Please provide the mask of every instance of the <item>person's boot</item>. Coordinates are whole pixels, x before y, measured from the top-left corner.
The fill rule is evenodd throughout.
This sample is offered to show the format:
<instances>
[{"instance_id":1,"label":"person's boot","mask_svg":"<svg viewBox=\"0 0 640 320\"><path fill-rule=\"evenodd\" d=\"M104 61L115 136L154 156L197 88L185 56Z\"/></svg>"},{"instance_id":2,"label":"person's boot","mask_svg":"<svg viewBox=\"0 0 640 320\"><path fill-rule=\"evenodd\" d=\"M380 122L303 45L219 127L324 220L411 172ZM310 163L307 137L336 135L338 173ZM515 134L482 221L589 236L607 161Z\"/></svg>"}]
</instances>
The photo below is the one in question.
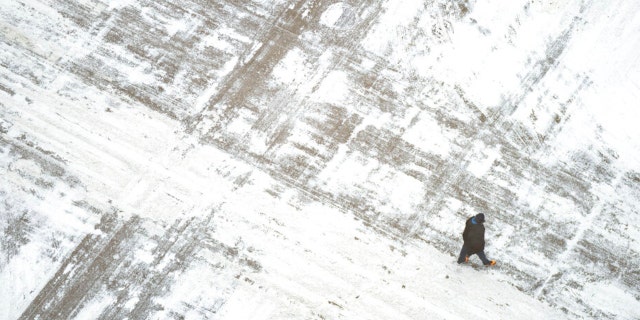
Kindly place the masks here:
<instances>
[{"instance_id":1,"label":"person's boot","mask_svg":"<svg viewBox=\"0 0 640 320\"><path fill-rule=\"evenodd\" d=\"M469 261L469 256L468 255L466 256L465 257L463 261L461 261L459 259L458 264L468 263Z\"/></svg>"},{"instance_id":2,"label":"person's boot","mask_svg":"<svg viewBox=\"0 0 640 320\"><path fill-rule=\"evenodd\" d=\"M485 266L494 266L496 265L496 261L495 260L491 260L488 264L485 264Z\"/></svg>"}]
</instances>

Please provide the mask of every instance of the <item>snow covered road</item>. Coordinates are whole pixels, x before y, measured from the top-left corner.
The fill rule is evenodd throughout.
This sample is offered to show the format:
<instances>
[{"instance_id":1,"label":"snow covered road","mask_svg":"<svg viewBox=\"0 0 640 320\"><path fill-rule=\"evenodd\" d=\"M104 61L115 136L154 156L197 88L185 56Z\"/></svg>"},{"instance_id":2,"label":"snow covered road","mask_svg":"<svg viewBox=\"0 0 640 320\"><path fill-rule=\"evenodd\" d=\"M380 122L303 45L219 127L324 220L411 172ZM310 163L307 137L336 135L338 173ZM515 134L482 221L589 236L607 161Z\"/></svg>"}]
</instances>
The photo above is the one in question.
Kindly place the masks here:
<instances>
[{"instance_id":1,"label":"snow covered road","mask_svg":"<svg viewBox=\"0 0 640 320\"><path fill-rule=\"evenodd\" d=\"M631 1L523 1L424 0L329 1L315 0L234 1L116 1L0 0L0 319L556 319L640 319L640 107L640 5ZM487 255L499 261L496 269L456 265L465 219L479 212L487 214Z\"/></svg>"}]
</instances>

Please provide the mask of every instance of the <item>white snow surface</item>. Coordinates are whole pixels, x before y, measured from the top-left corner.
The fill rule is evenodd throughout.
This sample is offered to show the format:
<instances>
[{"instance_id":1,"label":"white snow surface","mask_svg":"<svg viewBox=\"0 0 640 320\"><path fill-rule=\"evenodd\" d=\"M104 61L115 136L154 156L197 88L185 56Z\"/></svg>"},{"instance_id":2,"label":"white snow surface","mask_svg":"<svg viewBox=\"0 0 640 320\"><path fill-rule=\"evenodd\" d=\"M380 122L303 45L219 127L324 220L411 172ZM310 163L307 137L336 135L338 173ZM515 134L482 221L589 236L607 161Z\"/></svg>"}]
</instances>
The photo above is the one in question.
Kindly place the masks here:
<instances>
[{"instance_id":1,"label":"white snow surface","mask_svg":"<svg viewBox=\"0 0 640 320\"><path fill-rule=\"evenodd\" d=\"M270 1L221 1L211 6L195 1L0 1L0 319L137 319L640 319L640 109L636 106L640 97L640 4L630 1L418 1L388 0L356 2ZM478 212L486 212L487 256L498 261L497 267L484 267L474 255L469 266L456 264L465 220Z\"/></svg>"}]
</instances>

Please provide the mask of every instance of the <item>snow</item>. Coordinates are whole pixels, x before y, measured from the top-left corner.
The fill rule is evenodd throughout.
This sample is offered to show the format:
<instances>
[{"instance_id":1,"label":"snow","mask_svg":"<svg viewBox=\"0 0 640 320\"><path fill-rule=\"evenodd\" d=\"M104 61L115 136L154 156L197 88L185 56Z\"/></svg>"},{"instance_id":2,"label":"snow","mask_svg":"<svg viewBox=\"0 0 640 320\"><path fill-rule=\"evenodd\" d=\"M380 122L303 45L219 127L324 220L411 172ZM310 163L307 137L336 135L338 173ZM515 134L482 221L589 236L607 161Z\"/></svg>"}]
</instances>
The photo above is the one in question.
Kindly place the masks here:
<instances>
[{"instance_id":1,"label":"snow","mask_svg":"<svg viewBox=\"0 0 640 320\"><path fill-rule=\"evenodd\" d=\"M128 72L128 80L133 83L151 83L155 80L154 79L153 75L148 72L144 66L140 66Z\"/></svg>"},{"instance_id":2,"label":"snow","mask_svg":"<svg viewBox=\"0 0 640 320\"><path fill-rule=\"evenodd\" d=\"M0 6L0 218L0 319L35 318L334 319L637 319L639 315L640 162L639 125L640 71L639 4L626 1L418 1L382 0L360 5L350 2L320 3L273 1L225 1L212 5L190 1L173 4L125 0L106 3L8 2ZM455 263L465 219L479 211L487 214L487 253L499 266L485 269L474 256L470 266Z\"/></svg>"},{"instance_id":3,"label":"snow","mask_svg":"<svg viewBox=\"0 0 640 320\"><path fill-rule=\"evenodd\" d=\"M402 319L428 318L445 319L463 319L471 315L485 319L494 318L493 303L507 306L500 310L502 316L523 318L545 316L553 318L560 316L557 312L531 300L513 287L500 287L505 290L487 290L486 282L493 273L484 275L466 266L458 266L449 255L433 250L409 246L402 248L405 253L392 249L394 243L370 233L360 223L337 211L321 206L306 206L299 211L287 206L277 205L278 219L285 224L276 230L288 236L288 240L277 237L275 233L255 235L260 239L266 236L269 242L261 241L256 248L261 254L265 273L254 278L256 285L273 288L262 293L255 292L245 283L235 290L221 311L223 318L233 318L240 315L269 318L275 318L302 314L311 306L311 310L321 311L326 310L332 317L365 319L391 317ZM244 308L239 301L255 301L257 307L263 314L256 313L253 308ZM287 248L289 241L298 243L298 249L282 252L282 248ZM242 208L246 218L256 221L249 209L245 204ZM243 241L251 243L254 232L243 232ZM239 232L238 225L228 225L229 231ZM462 301L479 301L469 306L458 303ZM328 301L341 305L344 309L337 308ZM537 312L533 314L521 312L533 309ZM325 256L332 256L331 260L323 261ZM288 296L296 296L295 300L289 300Z\"/></svg>"},{"instance_id":4,"label":"snow","mask_svg":"<svg viewBox=\"0 0 640 320\"><path fill-rule=\"evenodd\" d=\"M273 73L274 77L281 83L287 85L298 83L300 83L306 79L306 73L310 72L308 67L305 66L305 60L306 58L303 52L297 48L292 49L294 50L289 51L282 61L274 68Z\"/></svg>"},{"instance_id":5,"label":"snow","mask_svg":"<svg viewBox=\"0 0 640 320\"><path fill-rule=\"evenodd\" d=\"M209 84L206 90L199 96L195 102L195 110L202 110L206 107L206 103L212 98L219 88L219 84L216 80L216 82ZM223 65L223 68L219 71L218 76L222 78L226 76L233 71L233 68L238 64L238 59L234 57Z\"/></svg>"},{"instance_id":6,"label":"snow","mask_svg":"<svg viewBox=\"0 0 640 320\"><path fill-rule=\"evenodd\" d=\"M479 154L479 159L475 159L470 162L466 169L477 177L481 177L491 169L494 163L500 156L499 148L492 148L481 143L477 143L473 145L474 153Z\"/></svg>"},{"instance_id":7,"label":"snow","mask_svg":"<svg viewBox=\"0 0 640 320\"><path fill-rule=\"evenodd\" d=\"M21 313L47 282L56 272L61 262L55 256L69 254L74 249L75 243L70 239L81 235L85 232L94 232L90 226L96 223L95 218L90 218L85 222L76 220L84 214L74 216L60 211L70 207L69 200L57 198L57 193L52 193L43 199L29 199L39 205L37 213L31 215L34 223L38 224L39 228L30 232L30 241L19 250L15 256L6 263L5 259L1 260L0 282L6 285L0 286L0 295L7 298L0 301L0 315L7 319L18 318ZM3 229L3 233L8 231L11 226L0 225ZM59 235L63 229L64 236ZM49 247L55 242L54 248ZM65 203L60 203L62 199ZM65 274L70 272L65 270Z\"/></svg>"},{"instance_id":8,"label":"snow","mask_svg":"<svg viewBox=\"0 0 640 320\"><path fill-rule=\"evenodd\" d=\"M342 2L338 2L331 5L323 12L320 19L320 23L326 26L330 27L336 24L340 18L344 13L346 4Z\"/></svg>"},{"instance_id":9,"label":"snow","mask_svg":"<svg viewBox=\"0 0 640 320\"><path fill-rule=\"evenodd\" d=\"M108 5L109 5L108 9L111 10L116 9L120 9L127 6L134 4L136 2L133 0L116 0L112 1L109 1Z\"/></svg>"},{"instance_id":10,"label":"snow","mask_svg":"<svg viewBox=\"0 0 640 320\"><path fill-rule=\"evenodd\" d=\"M116 302L116 297L112 296L107 296L103 297L96 297L91 300L88 305L83 306L85 307L73 318L80 320L85 320L94 319L96 315L101 314L104 310L106 308L110 305Z\"/></svg>"},{"instance_id":11,"label":"snow","mask_svg":"<svg viewBox=\"0 0 640 320\"><path fill-rule=\"evenodd\" d=\"M347 74L341 71L331 71L322 81L319 88L314 94L314 100L320 102L338 104L345 101L345 100L349 94L349 79Z\"/></svg>"},{"instance_id":12,"label":"snow","mask_svg":"<svg viewBox=\"0 0 640 320\"><path fill-rule=\"evenodd\" d=\"M602 281L589 284L581 295L581 298L587 302L597 305L603 306L604 311L611 314L616 314L621 318L628 319L632 319L637 316L637 308L639 304L637 299L624 290L620 288L618 284L607 281Z\"/></svg>"}]
</instances>

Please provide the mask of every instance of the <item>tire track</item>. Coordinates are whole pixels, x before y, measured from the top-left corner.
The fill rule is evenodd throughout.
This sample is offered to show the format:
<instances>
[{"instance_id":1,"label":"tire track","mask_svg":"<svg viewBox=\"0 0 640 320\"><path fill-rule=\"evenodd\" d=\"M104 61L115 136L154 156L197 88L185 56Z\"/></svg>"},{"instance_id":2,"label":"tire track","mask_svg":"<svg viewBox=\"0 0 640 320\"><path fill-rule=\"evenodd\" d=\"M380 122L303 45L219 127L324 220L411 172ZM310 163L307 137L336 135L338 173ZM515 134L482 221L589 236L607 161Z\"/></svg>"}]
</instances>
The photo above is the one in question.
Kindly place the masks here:
<instances>
[{"instance_id":1,"label":"tire track","mask_svg":"<svg viewBox=\"0 0 640 320\"><path fill-rule=\"evenodd\" d=\"M81 241L73 252L64 261L56 273L45 286L18 319L56 319L69 318L82 300L87 299L87 294L103 275L112 271L118 264L118 259L114 258L116 254L127 246L140 223L139 219L134 218L124 223L120 223L115 215L105 215L98 227L105 235L88 235Z\"/></svg>"}]
</instances>

